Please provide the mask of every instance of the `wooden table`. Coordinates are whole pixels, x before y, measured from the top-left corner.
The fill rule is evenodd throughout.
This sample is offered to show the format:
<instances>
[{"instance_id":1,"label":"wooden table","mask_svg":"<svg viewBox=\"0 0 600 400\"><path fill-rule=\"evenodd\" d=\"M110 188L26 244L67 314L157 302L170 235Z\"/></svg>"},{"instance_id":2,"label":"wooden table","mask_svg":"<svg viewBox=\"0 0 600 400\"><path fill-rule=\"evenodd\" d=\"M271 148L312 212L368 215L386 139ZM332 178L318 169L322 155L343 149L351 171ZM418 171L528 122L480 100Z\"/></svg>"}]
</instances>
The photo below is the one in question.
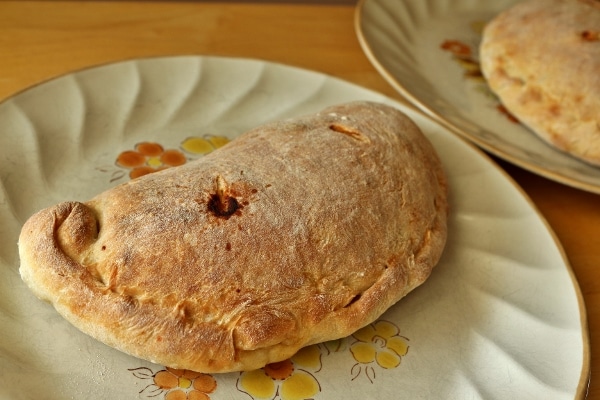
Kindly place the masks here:
<instances>
[{"instance_id":1,"label":"wooden table","mask_svg":"<svg viewBox=\"0 0 600 400\"><path fill-rule=\"evenodd\" d=\"M354 7L343 0L326 4L271 3L131 2L112 1L104 2L44 2L0 1L0 101L40 82L86 67L132 58L162 55L204 54L256 58L293 65L332 75L369 88L401 101L401 97L378 74L364 55L357 41L353 25ZM600 272L598 268L600 241L600 196L556 183L503 162L498 161L531 198L560 240L580 284L587 308L591 347L591 371L600 370L600 351L596 345L600 342ZM592 374L588 399L600 400L600 381Z\"/></svg>"}]
</instances>

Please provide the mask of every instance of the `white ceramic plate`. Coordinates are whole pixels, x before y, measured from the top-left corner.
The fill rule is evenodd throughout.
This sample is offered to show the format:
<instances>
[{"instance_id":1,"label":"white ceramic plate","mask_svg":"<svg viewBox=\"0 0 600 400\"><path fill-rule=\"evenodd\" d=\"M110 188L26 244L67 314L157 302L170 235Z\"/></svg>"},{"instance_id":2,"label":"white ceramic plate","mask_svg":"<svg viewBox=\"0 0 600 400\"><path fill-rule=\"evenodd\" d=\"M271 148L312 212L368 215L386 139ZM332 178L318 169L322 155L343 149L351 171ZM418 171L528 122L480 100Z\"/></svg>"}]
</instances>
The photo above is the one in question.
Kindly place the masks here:
<instances>
[{"instance_id":1,"label":"white ceramic plate","mask_svg":"<svg viewBox=\"0 0 600 400\"><path fill-rule=\"evenodd\" d=\"M152 142L189 161L223 137L231 138L265 121L316 111L327 105L354 100L373 100L404 107L381 95L318 73L255 60L189 56L128 61L73 73L31 88L0 104L0 234L0 399L174 398L247 399L279 398L349 399L416 398L497 399L516 398L572 399L584 396L589 367L589 349L584 307L579 289L559 244L539 214L516 186L482 154L440 126L404 108L436 146L449 176L452 209L448 243L443 258L430 279L358 335L311 347L278 369L210 376L174 371L118 352L86 336L62 319L51 306L36 299L19 279L17 241L22 223L36 210L64 200L86 200L101 191L129 179L131 170L115 162L124 151L141 150L139 143ZM150 169L161 166L157 154L144 158Z\"/></svg>"},{"instance_id":2,"label":"white ceramic plate","mask_svg":"<svg viewBox=\"0 0 600 400\"><path fill-rule=\"evenodd\" d=\"M435 120L493 154L530 171L559 182L591 192L600 193L600 168L589 165L551 147L522 125L511 120L505 113L498 110L499 102L491 93L483 79L476 77L478 69L478 46L483 25L499 12L518 0L489 0L362 0L357 7L355 17L355 26L361 46L372 63L389 83L415 105Z\"/></svg>"}]
</instances>

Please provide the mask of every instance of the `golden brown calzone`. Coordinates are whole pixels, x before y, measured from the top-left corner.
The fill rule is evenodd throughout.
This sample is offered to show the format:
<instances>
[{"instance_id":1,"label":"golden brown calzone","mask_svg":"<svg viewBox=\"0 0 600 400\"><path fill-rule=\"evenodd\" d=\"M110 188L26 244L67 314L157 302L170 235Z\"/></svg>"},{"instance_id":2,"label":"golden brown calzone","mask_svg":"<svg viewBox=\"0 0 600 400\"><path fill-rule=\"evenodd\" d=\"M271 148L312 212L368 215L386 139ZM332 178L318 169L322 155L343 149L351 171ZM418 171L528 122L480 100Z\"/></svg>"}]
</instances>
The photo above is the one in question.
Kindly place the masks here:
<instances>
[{"instance_id":1,"label":"golden brown calzone","mask_svg":"<svg viewBox=\"0 0 600 400\"><path fill-rule=\"evenodd\" d=\"M600 0L529 0L521 2L496 16L485 28L480 49L482 71L492 91L496 93L506 108L534 132L551 145L589 163L600 165Z\"/></svg>"},{"instance_id":2,"label":"golden brown calzone","mask_svg":"<svg viewBox=\"0 0 600 400\"><path fill-rule=\"evenodd\" d=\"M19 241L22 278L37 296L52 303L63 316L82 331L119 350L163 365L205 372L220 372L254 369L289 357L303 346L348 335L379 317L385 310L425 280L440 257L446 240L447 196L446 180L434 148L411 120L397 109L376 103L356 102L325 109L319 114L267 124L250 131L198 161L138 178L113 188L84 203L65 202L38 212L25 223Z\"/></svg>"}]
</instances>

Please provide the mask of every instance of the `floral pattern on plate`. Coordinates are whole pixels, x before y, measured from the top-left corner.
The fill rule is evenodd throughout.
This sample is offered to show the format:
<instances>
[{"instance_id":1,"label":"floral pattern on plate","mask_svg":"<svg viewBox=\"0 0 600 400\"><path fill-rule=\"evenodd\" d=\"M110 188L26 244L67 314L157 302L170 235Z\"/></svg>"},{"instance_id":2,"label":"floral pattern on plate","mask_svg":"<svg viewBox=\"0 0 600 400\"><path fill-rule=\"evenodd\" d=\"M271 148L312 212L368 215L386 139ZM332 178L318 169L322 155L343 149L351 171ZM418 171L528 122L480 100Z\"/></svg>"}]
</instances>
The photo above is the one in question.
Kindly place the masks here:
<instances>
[{"instance_id":1,"label":"floral pattern on plate","mask_svg":"<svg viewBox=\"0 0 600 400\"><path fill-rule=\"evenodd\" d=\"M126 150L121 152L117 157L115 163L120 169L112 174L111 182L121 179L126 175L131 179L133 179L168 168L183 165L191 159L185 153L191 155L192 159L205 155L222 146L228 143L229 139L223 136L206 135L202 137L189 137L182 141L180 145L180 149L165 149L161 144L154 142L141 142L136 144L133 150ZM130 171L127 173L122 170Z\"/></svg>"},{"instance_id":2,"label":"floral pattern on plate","mask_svg":"<svg viewBox=\"0 0 600 400\"><path fill-rule=\"evenodd\" d=\"M363 374L372 385L376 380L376 367L386 370L398 368L401 364L402 357L407 355L409 347L407 337L400 335L400 328L395 324L386 320L378 320L347 337L301 348L292 358L269 364L257 370L240 372L234 384L237 390L255 400L308 400L328 395L326 382L321 383L319 373L323 368L323 358L335 353L348 352L355 362L349 372L348 381L352 382ZM138 393L151 398L162 396L166 400L206 400L219 389L219 379L237 374L207 374L191 371L166 367L155 372L147 366L127 369L138 379L152 381Z\"/></svg>"}]
</instances>

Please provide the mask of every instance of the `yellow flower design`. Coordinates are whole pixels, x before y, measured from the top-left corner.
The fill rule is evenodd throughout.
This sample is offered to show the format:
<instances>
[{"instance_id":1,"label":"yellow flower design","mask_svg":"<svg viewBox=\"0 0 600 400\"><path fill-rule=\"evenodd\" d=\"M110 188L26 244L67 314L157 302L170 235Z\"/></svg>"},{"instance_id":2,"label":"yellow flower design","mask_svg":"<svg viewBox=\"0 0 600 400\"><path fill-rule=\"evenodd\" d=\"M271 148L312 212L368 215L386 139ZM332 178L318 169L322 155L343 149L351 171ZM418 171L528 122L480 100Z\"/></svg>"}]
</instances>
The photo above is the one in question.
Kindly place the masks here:
<instances>
[{"instance_id":1,"label":"yellow flower design","mask_svg":"<svg viewBox=\"0 0 600 400\"><path fill-rule=\"evenodd\" d=\"M138 393L142 394L148 390L147 397L155 397L164 392L164 400L210 400L209 394L213 393L217 387L217 383L214 377L210 375L187 370L175 369L167 367L163 370L154 373L149 368L141 367L142 368L130 369L134 376L140 379L149 379L153 381Z\"/></svg>"},{"instance_id":2,"label":"yellow flower design","mask_svg":"<svg viewBox=\"0 0 600 400\"><path fill-rule=\"evenodd\" d=\"M262 399L301 400L313 398L321 389L319 382L308 369L318 372L321 367L321 351L318 345L314 345L303 348L291 358L280 362L269 364L261 369L241 373L237 383L238 390L249 395L253 400Z\"/></svg>"},{"instance_id":3,"label":"yellow flower design","mask_svg":"<svg viewBox=\"0 0 600 400\"><path fill-rule=\"evenodd\" d=\"M375 376L375 372L371 364L375 363L385 369L392 369L398 367L402 361L402 357L406 355L409 349L408 338L400 335L400 329L392 323L384 320L380 320L355 332L352 336L356 341L350 346L350 350L354 358L357 362L353 367L354 380L359 376L363 369L368 379L372 382Z\"/></svg>"},{"instance_id":4,"label":"yellow flower design","mask_svg":"<svg viewBox=\"0 0 600 400\"><path fill-rule=\"evenodd\" d=\"M346 350L346 346L347 338L340 338L342 339L337 339L324 342L319 345L320 347L321 345L324 350L326 355L333 353L341 352Z\"/></svg>"},{"instance_id":5,"label":"yellow flower design","mask_svg":"<svg viewBox=\"0 0 600 400\"><path fill-rule=\"evenodd\" d=\"M200 155L204 155L209 153L223 146L229 142L229 140L227 137L219 136L208 135L201 137L189 137L181 143L181 148L185 151L192 154Z\"/></svg>"}]
</instances>

